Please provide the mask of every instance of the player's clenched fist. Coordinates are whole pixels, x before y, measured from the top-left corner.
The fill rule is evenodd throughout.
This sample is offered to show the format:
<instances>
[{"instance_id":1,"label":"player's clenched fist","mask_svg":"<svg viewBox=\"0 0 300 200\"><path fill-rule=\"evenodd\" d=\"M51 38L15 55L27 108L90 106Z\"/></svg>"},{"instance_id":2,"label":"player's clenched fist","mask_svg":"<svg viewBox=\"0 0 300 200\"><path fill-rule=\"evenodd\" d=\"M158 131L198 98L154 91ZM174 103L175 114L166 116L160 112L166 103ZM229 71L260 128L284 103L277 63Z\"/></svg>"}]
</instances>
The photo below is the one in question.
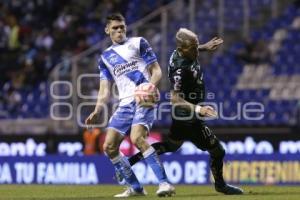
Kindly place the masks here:
<instances>
[{"instance_id":1,"label":"player's clenched fist","mask_svg":"<svg viewBox=\"0 0 300 200\"><path fill-rule=\"evenodd\" d=\"M138 104L142 106L152 106L159 101L159 96L160 98L159 91L155 85L151 83L143 83L139 85L138 85L135 90L134 96L137 103Z\"/></svg>"}]
</instances>

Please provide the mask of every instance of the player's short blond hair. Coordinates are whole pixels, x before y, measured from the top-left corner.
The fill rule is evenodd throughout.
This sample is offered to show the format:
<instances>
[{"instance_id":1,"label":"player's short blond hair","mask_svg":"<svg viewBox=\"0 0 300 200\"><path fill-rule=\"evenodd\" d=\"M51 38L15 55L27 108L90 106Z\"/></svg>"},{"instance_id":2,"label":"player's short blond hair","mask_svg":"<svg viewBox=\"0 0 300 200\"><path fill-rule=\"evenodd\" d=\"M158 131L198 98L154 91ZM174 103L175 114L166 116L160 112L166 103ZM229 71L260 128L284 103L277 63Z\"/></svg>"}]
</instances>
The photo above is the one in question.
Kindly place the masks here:
<instances>
[{"instance_id":1,"label":"player's short blond hair","mask_svg":"<svg viewBox=\"0 0 300 200\"><path fill-rule=\"evenodd\" d=\"M188 29L184 28L181 28L177 31L176 36L176 43L177 47L187 46L194 42L198 40L198 38L196 34Z\"/></svg>"}]
</instances>

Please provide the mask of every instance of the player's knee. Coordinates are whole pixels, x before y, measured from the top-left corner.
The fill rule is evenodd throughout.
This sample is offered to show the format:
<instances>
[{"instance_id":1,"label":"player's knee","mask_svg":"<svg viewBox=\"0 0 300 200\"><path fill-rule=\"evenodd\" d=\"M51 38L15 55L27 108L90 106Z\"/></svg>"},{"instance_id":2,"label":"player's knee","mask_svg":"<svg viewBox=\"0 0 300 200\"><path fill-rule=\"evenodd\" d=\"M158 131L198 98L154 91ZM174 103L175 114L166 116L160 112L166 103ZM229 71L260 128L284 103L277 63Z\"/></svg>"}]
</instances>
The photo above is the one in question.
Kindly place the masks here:
<instances>
[{"instance_id":1,"label":"player's knee","mask_svg":"<svg viewBox=\"0 0 300 200\"><path fill-rule=\"evenodd\" d=\"M117 145L115 145L112 143L104 143L103 145L103 149L106 154L110 157L114 157L114 156L118 155L118 150L116 146Z\"/></svg>"},{"instance_id":2,"label":"player's knee","mask_svg":"<svg viewBox=\"0 0 300 200\"><path fill-rule=\"evenodd\" d=\"M141 151L143 152L143 149L144 151L147 147L147 143L143 137L131 137L131 140L134 145Z\"/></svg>"},{"instance_id":3,"label":"player's knee","mask_svg":"<svg viewBox=\"0 0 300 200\"><path fill-rule=\"evenodd\" d=\"M132 135L130 137L132 143L135 145L139 144L141 141L140 142L141 138L140 136Z\"/></svg>"}]
</instances>

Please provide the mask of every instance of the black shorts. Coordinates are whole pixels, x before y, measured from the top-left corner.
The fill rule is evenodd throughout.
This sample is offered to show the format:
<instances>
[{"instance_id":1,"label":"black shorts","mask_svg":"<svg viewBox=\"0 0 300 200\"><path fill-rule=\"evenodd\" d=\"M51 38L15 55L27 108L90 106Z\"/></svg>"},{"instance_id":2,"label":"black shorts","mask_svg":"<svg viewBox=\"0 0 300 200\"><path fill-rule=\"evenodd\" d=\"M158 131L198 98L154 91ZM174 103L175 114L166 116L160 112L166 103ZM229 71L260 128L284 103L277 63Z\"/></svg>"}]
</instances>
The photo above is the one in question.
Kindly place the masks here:
<instances>
[{"instance_id":1,"label":"black shorts","mask_svg":"<svg viewBox=\"0 0 300 200\"><path fill-rule=\"evenodd\" d=\"M172 140L177 141L189 141L191 142L200 149L204 151L209 150L214 148L220 143L216 136L213 134L211 130L207 127L203 121L187 122L181 121L177 121L173 120L172 123L168 137Z\"/></svg>"}]
</instances>

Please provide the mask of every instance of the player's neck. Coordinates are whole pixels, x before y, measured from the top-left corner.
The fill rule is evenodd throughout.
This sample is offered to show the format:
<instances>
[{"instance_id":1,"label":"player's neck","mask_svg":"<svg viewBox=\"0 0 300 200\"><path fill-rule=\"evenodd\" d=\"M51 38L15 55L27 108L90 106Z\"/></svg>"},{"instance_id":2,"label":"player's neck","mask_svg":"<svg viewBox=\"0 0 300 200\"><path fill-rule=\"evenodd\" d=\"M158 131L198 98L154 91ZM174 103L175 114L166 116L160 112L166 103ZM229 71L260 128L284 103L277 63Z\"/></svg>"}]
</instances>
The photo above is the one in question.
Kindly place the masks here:
<instances>
[{"instance_id":1,"label":"player's neck","mask_svg":"<svg viewBox=\"0 0 300 200\"><path fill-rule=\"evenodd\" d=\"M184 59L191 61L192 61L194 60L185 56L178 50L177 51L179 56Z\"/></svg>"},{"instance_id":2,"label":"player's neck","mask_svg":"<svg viewBox=\"0 0 300 200\"><path fill-rule=\"evenodd\" d=\"M122 41L118 42L114 41L112 41L113 45L121 45L125 43L128 39L126 36Z\"/></svg>"}]
</instances>

